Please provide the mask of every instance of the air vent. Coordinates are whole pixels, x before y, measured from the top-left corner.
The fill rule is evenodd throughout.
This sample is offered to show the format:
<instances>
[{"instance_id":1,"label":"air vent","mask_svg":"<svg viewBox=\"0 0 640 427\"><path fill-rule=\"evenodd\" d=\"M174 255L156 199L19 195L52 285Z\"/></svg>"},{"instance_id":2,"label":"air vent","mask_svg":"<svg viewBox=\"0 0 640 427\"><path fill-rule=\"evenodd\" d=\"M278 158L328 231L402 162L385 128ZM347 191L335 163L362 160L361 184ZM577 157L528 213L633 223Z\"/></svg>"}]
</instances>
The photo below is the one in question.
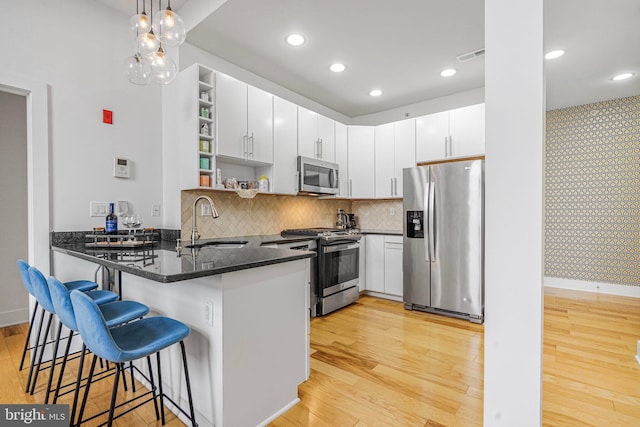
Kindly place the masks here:
<instances>
[{"instance_id":1,"label":"air vent","mask_svg":"<svg viewBox=\"0 0 640 427\"><path fill-rule=\"evenodd\" d=\"M483 56L485 53L485 49L483 48L474 51L462 54L456 57L459 62L464 62Z\"/></svg>"}]
</instances>

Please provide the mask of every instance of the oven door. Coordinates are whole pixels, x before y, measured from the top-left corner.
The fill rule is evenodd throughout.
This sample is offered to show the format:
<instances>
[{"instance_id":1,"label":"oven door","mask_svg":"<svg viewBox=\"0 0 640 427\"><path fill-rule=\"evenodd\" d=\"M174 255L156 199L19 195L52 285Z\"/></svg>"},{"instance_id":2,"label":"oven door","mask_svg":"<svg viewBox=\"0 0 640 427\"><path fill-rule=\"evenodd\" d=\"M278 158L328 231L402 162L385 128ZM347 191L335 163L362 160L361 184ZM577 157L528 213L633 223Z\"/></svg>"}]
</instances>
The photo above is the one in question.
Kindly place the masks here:
<instances>
[{"instance_id":1,"label":"oven door","mask_svg":"<svg viewBox=\"0 0 640 427\"><path fill-rule=\"evenodd\" d=\"M342 240L340 241L333 241L323 244L319 248L318 261L319 283L319 290L323 298L341 291L358 285L359 281L359 242L352 240Z\"/></svg>"}]
</instances>

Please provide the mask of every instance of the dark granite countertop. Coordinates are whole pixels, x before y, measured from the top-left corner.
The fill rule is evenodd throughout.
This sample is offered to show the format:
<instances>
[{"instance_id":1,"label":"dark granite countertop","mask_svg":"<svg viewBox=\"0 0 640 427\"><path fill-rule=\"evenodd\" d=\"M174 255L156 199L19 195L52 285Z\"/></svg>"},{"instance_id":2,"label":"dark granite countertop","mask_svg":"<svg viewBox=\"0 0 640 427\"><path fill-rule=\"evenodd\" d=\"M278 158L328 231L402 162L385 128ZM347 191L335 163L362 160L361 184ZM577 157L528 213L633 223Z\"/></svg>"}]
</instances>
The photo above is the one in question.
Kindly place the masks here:
<instances>
[{"instance_id":1,"label":"dark granite countertop","mask_svg":"<svg viewBox=\"0 0 640 427\"><path fill-rule=\"evenodd\" d=\"M52 233L52 250L155 281L167 283L220 274L313 257L316 252L262 247L263 244L301 240L308 240L308 238L283 238L279 235L257 236L248 236L214 239L201 239L199 243L227 241L247 241L243 247L226 247L205 246L201 248L187 248L183 241L183 247L178 253L175 240L161 240L151 246L131 248L89 248L79 236L87 233L66 234L62 233Z\"/></svg>"}]
</instances>

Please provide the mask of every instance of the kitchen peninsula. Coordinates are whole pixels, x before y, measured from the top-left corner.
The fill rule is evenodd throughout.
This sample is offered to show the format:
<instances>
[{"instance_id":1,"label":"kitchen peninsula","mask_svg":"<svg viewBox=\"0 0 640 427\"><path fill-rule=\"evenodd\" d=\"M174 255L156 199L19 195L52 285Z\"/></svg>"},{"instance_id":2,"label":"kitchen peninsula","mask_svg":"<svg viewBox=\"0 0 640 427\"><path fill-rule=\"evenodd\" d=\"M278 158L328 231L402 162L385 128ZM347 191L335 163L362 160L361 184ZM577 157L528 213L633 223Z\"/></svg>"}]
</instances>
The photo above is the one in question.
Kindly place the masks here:
<instances>
[{"instance_id":1,"label":"kitchen peninsula","mask_svg":"<svg viewBox=\"0 0 640 427\"><path fill-rule=\"evenodd\" d=\"M107 268L123 298L143 302L151 308L153 314L173 317L189 325L192 332L185 342L186 346L197 421L200 426L214 426L265 425L298 402L298 385L309 377L309 259L314 256L313 252L266 248L261 244L283 240L280 236L243 237L177 250L174 241L161 241L152 246L133 249L115 248L87 248L84 242L71 243L57 238L54 233L52 244L54 258L63 257L65 263L97 264ZM163 365L163 385L174 401L186 408L186 390L183 384L180 356L177 352L168 354L170 362Z\"/></svg>"}]
</instances>

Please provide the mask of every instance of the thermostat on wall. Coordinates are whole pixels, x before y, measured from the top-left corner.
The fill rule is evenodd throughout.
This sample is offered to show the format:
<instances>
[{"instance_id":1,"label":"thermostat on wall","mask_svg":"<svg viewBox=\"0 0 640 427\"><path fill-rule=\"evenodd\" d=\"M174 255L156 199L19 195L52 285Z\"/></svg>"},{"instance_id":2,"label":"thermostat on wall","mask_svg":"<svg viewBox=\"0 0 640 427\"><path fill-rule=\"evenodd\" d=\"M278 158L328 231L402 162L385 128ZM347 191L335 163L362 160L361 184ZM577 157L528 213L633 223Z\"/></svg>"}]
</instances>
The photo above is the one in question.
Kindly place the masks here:
<instances>
[{"instance_id":1,"label":"thermostat on wall","mask_svg":"<svg viewBox=\"0 0 640 427\"><path fill-rule=\"evenodd\" d=\"M114 163L113 176L121 178L130 178L130 160L118 157L114 157Z\"/></svg>"}]
</instances>

